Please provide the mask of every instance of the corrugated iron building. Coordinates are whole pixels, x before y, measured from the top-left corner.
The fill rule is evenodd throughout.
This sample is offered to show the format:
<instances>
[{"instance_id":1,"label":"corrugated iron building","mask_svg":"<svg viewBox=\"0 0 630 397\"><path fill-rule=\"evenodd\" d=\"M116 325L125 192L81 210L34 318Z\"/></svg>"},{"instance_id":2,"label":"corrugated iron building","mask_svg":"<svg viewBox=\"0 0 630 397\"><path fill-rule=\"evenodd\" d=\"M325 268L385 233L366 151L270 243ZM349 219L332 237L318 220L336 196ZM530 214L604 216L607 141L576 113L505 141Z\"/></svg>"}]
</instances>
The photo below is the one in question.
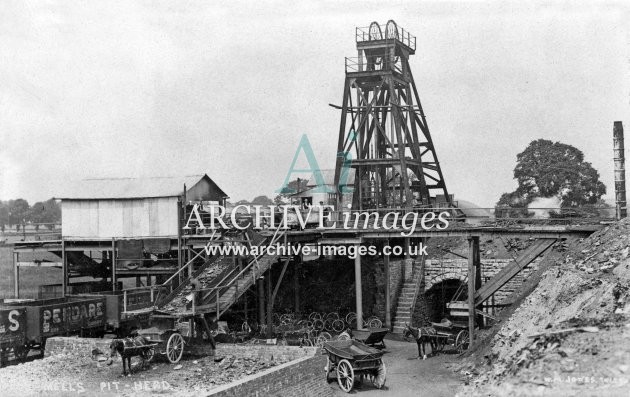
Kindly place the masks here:
<instances>
[{"instance_id":1,"label":"corrugated iron building","mask_svg":"<svg viewBox=\"0 0 630 397\"><path fill-rule=\"evenodd\" d=\"M178 177L120 178L87 179L79 182L61 199L62 217L62 238L67 239L100 239L123 238L167 237L178 237L180 209L184 199L186 203L207 202L224 205L228 197L216 183L206 174Z\"/></svg>"}]
</instances>

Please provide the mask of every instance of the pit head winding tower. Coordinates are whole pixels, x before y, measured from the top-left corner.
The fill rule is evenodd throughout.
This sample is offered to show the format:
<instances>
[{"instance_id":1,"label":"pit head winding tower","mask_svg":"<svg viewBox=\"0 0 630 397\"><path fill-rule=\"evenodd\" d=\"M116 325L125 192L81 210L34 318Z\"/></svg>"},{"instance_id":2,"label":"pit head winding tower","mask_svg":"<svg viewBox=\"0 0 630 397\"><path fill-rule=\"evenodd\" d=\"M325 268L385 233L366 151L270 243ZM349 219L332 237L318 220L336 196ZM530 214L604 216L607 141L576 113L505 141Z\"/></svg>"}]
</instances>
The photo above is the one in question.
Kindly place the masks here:
<instances>
[{"instance_id":1,"label":"pit head winding tower","mask_svg":"<svg viewBox=\"0 0 630 397\"><path fill-rule=\"evenodd\" d=\"M368 28L356 28L356 45L359 56L345 59L346 74L341 112L335 179L335 187L350 172L356 172L352 204L352 210L387 209L398 209L452 207L452 198L448 192L409 64L409 56L415 54L417 38L391 20L385 26L373 21ZM339 191L337 195L337 207L343 202L343 195L350 192Z\"/></svg>"}]
</instances>

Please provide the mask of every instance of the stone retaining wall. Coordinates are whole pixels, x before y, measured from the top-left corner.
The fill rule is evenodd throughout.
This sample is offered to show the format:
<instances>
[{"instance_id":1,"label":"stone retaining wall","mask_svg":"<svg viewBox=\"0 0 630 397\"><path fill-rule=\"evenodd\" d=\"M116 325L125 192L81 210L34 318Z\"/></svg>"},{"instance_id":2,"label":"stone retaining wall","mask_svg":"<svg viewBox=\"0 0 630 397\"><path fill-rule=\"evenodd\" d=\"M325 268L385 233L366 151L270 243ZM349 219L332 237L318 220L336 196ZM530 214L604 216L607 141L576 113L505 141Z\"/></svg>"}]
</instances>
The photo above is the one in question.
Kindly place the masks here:
<instances>
[{"instance_id":1,"label":"stone retaining wall","mask_svg":"<svg viewBox=\"0 0 630 397\"><path fill-rule=\"evenodd\" d=\"M427 260L425 267L425 277L416 301L416 304L412 318L412 323L416 326L427 325L429 321L430 302L427 302L425 294L433 287L446 280L455 279L465 283L467 279L468 263L466 259L446 259L444 260ZM540 257L532 263L513 278L496 292L494 296L496 304L506 303L510 300L513 293L518 290L531 273L535 271L538 267L540 261ZM513 260L510 259L481 259L482 277L482 283L486 282Z\"/></svg>"}]
</instances>

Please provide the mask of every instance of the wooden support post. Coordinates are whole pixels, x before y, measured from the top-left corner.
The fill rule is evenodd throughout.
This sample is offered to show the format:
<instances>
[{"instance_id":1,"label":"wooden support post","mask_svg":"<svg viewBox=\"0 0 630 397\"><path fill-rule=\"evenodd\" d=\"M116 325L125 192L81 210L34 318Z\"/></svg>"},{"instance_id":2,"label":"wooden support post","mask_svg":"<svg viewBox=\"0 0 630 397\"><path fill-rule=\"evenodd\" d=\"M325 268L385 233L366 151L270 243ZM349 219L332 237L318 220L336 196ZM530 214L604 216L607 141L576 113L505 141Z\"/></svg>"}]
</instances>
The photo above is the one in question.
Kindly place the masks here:
<instances>
[{"instance_id":1,"label":"wooden support post","mask_svg":"<svg viewBox=\"0 0 630 397\"><path fill-rule=\"evenodd\" d=\"M300 313L299 279L299 275L301 268L301 261L298 261L297 256L296 258L296 263L294 267L293 287L294 291L294 309L295 313Z\"/></svg>"},{"instance_id":2,"label":"wooden support post","mask_svg":"<svg viewBox=\"0 0 630 397\"><path fill-rule=\"evenodd\" d=\"M390 255L384 255L384 265L385 299L385 327L391 330L391 318L390 285Z\"/></svg>"},{"instance_id":3,"label":"wooden support post","mask_svg":"<svg viewBox=\"0 0 630 397\"><path fill-rule=\"evenodd\" d=\"M183 237L182 236L183 218L185 215L185 205L186 189L184 184L184 190L182 198L178 202L178 219L177 223L178 225L177 234L178 232L177 239L177 250L178 270L182 270L181 269L183 265L182 258L182 241ZM177 279L177 284L181 284L181 272Z\"/></svg>"},{"instance_id":4,"label":"wooden support post","mask_svg":"<svg viewBox=\"0 0 630 397\"><path fill-rule=\"evenodd\" d=\"M474 263L475 261L475 292L481 288L482 282L482 277L481 260L480 256L481 254L478 243L476 248L478 249L474 250L475 254ZM476 319L476 324L481 325L483 324L484 319L481 314L477 314ZM483 304L480 304L475 308L481 311L483 307Z\"/></svg>"},{"instance_id":5,"label":"wooden support post","mask_svg":"<svg viewBox=\"0 0 630 397\"><path fill-rule=\"evenodd\" d=\"M362 292L361 269L361 256L357 254L354 261L355 265L355 289L356 301L357 329L362 331L363 327L362 299ZM357 248L356 252L359 252L359 248L360 244L357 244Z\"/></svg>"},{"instance_id":6,"label":"wooden support post","mask_svg":"<svg viewBox=\"0 0 630 397\"><path fill-rule=\"evenodd\" d=\"M271 269L268 269L266 277L266 290L267 312L267 337L270 338L273 333L273 311L272 292L272 288Z\"/></svg>"},{"instance_id":7,"label":"wooden support post","mask_svg":"<svg viewBox=\"0 0 630 397\"><path fill-rule=\"evenodd\" d=\"M469 345L469 349L472 349L474 339L475 319L476 315L474 302L475 282L476 279L475 272L479 258L479 237L469 237L468 242L469 242L468 263L468 303L469 317L468 321L470 342Z\"/></svg>"},{"instance_id":8,"label":"wooden support post","mask_svg":"<svg viewBox=\"0 0 630 397\"><path fill-rule=\"evenodd\" d=\"M217 289L216 292L216 316L218 322L220 318L220 298L219 289Z\"/></svg>"},{"instance_id":9,"label":"wooden support post","mask_svg":"<svg viewBox=\"0 0 630 397\"><path fill-rule=\"evenodd\" d=\"M112 244L111 259L112 275L111 280L112 278L112 291L116 291L116 247L115 238L112 238Z\"/></svg>"},{"instance_id":10,"label":"wooden support post","mask_svg":"<svg viewBox=\"0 0 630 397\"><path fill-rule=\"evenodd\" d=\"M19 268L18 264L19 258L19 253L15 252L13 252L14 277L14 298L19 298Z\"/></svg>"},{"instance_id":11,"label":"wooden support post","mask_svg":"<svg viewBox=\"0 0 630 397\"><path fill-rule=\"evenodd\" d=\"M281 283L282 281L287 268L290 261L290 257L289 259L286 259L284 264L280 275L277 281L276 280L276 285L273 291L270 302L271 302L272 307L274 305L275 299Z\"/></svg>"},{"instance_id":12,"label":"wooden support post","mask_svg":"<svg viewBox=\"0 0 630 397\"><path fill-rule=\"evenodd\" d=\"M265 312L264 289L264 279L263 279L258 278L256 282L258 289L258 320L260 324L260 325L264 325L266 323L265 318Z\"/></svg>"},{"instance_id":13,"label":"wooden support post","mask_svg":"<svg viewBox=\"0 0 630 397\"><path fill-rule=\"evenodd\" d=\"M193 256L192 250L190 246L188 246L187 249L187 254L186 263L187 263L192 259L194 255ZM188 278L192 277L193 271L192 266L194 265L190 264L189 264L187 268L187 274Z\"/></svg>"},{"instance_id":14,"label":"wooden support post","mask_svg":"<svg viewBox=\"0 0 630 397\"><path fill-rule=\"evenodd\" d=\"M65 247L65 239L62 238L61 244L62 254L62 297L66 296L68 292L68 270L67 257Z\"/></svg>"}]
</instances>

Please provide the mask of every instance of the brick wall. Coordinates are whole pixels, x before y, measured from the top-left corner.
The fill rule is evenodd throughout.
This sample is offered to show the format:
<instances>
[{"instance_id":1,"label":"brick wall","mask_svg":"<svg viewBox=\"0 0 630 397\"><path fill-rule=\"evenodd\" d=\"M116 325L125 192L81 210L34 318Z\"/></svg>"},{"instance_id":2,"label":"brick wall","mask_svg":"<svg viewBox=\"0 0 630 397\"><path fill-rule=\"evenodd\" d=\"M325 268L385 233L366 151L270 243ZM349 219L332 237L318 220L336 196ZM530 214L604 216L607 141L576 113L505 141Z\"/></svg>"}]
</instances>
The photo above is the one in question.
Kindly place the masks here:
<instances>
[{"instance_id":1,"label":"brick wall","mask_svg":"<svg viewBox=\"0 0 630 397\"><path fill-rule=\"evenodd\" d=\"M111 339L89 338L67 337L53 337L47 339L45 349L45 356L60 354L71 354L79 356L90 357L93 349L97 348L102 352L109 355Z\"/></svg>"},{"instance_id":2,"label":"brick wall","mask_svg":"<svg viewBox=\"0 0 630 397\"><path fill-rule=\"evenodd\" d=\"M295 360L250 376L212 390L209 396L231 397L252 396L299 396L309 397L334 395L332 389L325 380L324 369L326 362L326 356L316 353L316 354L299 358Z\"/></svg>"},{"instance_id":3,"label":"brick wall","mask_svg":"<svg viewBox=\"0 0 630 397\"><path fill-rule=\"evenodd\" d=\"M220 357L231 355L237 358L261 358L268 361L275 360L290 360L289 362L243 378L237 381L213 389L209 395L216 396L303 396L307 397L324 396L332 396L332 390L325 379L323 370L326 364L326 356L321 354L320 348L310 347L252 345L218 344L215 354ZM97 348L103 352L108 353L111 340L106 339L67 337L55 337L47 339L45 356L60 354L73 354L78 356L87 357L91 356L92 349Z\"/></svg>"}]
</instances>

